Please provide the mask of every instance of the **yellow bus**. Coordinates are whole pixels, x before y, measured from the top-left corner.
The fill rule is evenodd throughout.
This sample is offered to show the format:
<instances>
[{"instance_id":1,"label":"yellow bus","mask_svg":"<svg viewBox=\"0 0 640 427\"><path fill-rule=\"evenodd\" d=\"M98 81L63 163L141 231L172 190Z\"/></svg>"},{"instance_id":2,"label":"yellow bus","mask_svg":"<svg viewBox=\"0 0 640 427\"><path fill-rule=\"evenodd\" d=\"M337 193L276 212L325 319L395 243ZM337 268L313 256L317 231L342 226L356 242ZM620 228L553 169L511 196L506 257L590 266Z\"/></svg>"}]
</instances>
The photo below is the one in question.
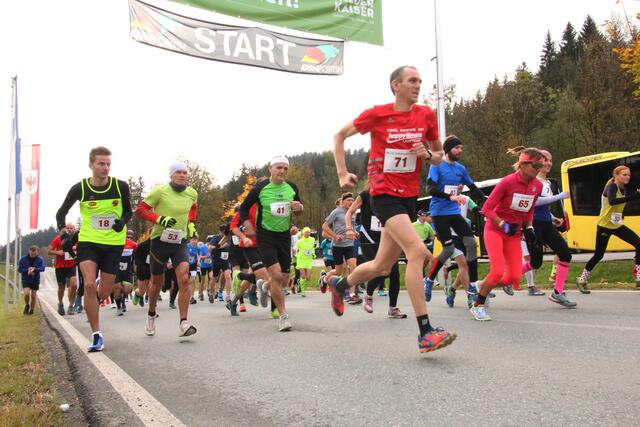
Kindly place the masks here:
<instances>
[{"instance_id":1,"label":"yellow bus","mask_svg":"<svg viewBox=\"0 0 640 427\"><path fill-rule=\"evenodd\" d=\"M567 241L570 248L579 251L591 251L595 249L596 226L601 206L601 199L606 181L611 178L613 169L619 165L627 165L632 173L630 185L633 189L640 187L640 151L635 152L610 152L587 156L568 160L562 163L561 169L562 189L570 193L570 197L564 201L565 215L568 230L566 234ZM624 212L624 224L635 232L640 234L640 201L635 201L626 205ZM634 249L613 235L608 245L607 251L628 251Z\"/></svg>"}]
</instances>

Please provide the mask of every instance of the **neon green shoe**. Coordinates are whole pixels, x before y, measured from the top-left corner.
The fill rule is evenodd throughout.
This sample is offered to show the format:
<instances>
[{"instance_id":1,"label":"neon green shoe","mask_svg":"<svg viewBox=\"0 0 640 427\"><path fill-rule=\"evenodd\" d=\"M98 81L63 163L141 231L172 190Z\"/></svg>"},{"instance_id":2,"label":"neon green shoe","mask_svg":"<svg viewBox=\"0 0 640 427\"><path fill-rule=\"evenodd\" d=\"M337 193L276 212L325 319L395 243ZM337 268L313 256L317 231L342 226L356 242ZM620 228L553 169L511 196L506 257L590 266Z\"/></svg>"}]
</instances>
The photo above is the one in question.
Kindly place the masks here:
<instances>
[{"instance_id":1,"label":"neon green shoe","mask_svg":"<svg viewBox=\"0 0 640 427\"><path fill-rule=\"evenodd\" d=\"M270 312L270 317L274 319L279 319L280 317L280 313L278 309L277 308Z\"/></svg>"},{"instance_id":2,"label":"neon green shoe","mask_svg":"<svg viewBox=\"0 0 640 427\"><path fill-rule=\"evenodd\" d=\"M240 291L241 283L239 276L240 271L239 270L235 270L232 274L232 281L233 291L235 295L239 295Z\"/></svg>"}]
</instances>

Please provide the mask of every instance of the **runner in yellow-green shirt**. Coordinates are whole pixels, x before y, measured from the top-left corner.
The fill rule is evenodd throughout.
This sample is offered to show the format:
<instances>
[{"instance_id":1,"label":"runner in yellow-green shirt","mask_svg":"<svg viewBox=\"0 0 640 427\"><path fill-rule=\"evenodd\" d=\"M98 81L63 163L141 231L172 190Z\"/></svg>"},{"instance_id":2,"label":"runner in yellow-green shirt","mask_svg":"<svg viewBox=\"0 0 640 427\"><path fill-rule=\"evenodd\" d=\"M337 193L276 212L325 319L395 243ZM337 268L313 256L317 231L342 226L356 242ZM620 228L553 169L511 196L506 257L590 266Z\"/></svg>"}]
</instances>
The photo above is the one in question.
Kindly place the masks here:
<instances>
[{"instance_id":1,"label":"runner in yellow-green shirt","mask_svg":"<svg viewBox=\"0 0 640 427\"><path fill-rule=\"evenodd\" d=\"M315 248L316 242L314 238L309 235L311 231L309 227L304 227L302 231L302 236L296 243L295 248L295 252L297 260L296 267L300 272L300 295L306 298L305 289L311 278L312 265L315 258Z\"/></svg>"}]
</instances>

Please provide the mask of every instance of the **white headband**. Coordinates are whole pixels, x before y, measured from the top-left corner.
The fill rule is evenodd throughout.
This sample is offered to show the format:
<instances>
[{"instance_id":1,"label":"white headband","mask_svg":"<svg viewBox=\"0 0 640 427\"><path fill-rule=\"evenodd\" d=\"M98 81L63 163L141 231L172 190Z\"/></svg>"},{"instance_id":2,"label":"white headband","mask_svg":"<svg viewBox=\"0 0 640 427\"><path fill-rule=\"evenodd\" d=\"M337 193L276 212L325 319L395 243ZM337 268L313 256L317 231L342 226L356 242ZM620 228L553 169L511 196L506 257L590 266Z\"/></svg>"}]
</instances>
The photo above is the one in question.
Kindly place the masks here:
<instances>
[{"instance_id":1,"label":"white headband","mask_svg":"<svg viewBox=\"0 0 640 427\"><path fill-rule=\"evenodd\" d=\"M287 165L288 167L289 163L288 159L284 156L277 156L273 158L272 158L270 162L270 166L273 166L274 164L283 163Z\"/></svg>"},{"instance_id":2,"label":"white headband","mask_svg":"<svg viewBox=\"0 0 640 427\"><path fill-rule=\"evenodd\" d=\"M180 162L176 162L170 166L170 176L179 171L188 171L188 169L186 165L184 163Z\"/></svg>"}]
</instances>

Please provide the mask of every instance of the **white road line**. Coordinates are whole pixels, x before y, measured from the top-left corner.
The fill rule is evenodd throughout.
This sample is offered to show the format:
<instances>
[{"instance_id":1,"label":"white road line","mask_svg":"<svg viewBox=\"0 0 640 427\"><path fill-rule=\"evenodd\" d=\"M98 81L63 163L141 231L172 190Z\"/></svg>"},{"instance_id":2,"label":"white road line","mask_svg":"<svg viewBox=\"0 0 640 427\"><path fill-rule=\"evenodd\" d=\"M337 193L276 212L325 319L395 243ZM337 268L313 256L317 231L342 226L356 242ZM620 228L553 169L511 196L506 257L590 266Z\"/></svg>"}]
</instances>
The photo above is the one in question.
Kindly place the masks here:
<instances>
[{"instance_id":1,"label":"white road line","mask_svg":"<svg viewBox=\"0 0 640 427\"><path fill-rule=\"evenodd\" d=\"M627 331L640 332L640 327L607 325L597 324L575 323L529 320L494 318L493 321L490 323L499 323L504 322L509 323L526 324L548 326L573 327L595 329L604 329L620 331ZM438 314L437 319L443 318L455 320L462 320L469 319L473 320L473 316L465 317Z\"/></svg>"},{"instance_id":2,"label":"white road line","mask_svg":"<svg viewBox=\"0 0 640 427\"><path fill-rule=\"evenodd\" d=\"M185 425L157 400L106 355L101 352L85 354L88 359L113 387L139 418L143 424L151 426L170 426L181 427ZM44 298L38 298L51 316L55 318L83 353L90 343L78 330L55 310ZM46 275L46 281L51 280L51 275Z\"/></svg>"}]
</instances>

